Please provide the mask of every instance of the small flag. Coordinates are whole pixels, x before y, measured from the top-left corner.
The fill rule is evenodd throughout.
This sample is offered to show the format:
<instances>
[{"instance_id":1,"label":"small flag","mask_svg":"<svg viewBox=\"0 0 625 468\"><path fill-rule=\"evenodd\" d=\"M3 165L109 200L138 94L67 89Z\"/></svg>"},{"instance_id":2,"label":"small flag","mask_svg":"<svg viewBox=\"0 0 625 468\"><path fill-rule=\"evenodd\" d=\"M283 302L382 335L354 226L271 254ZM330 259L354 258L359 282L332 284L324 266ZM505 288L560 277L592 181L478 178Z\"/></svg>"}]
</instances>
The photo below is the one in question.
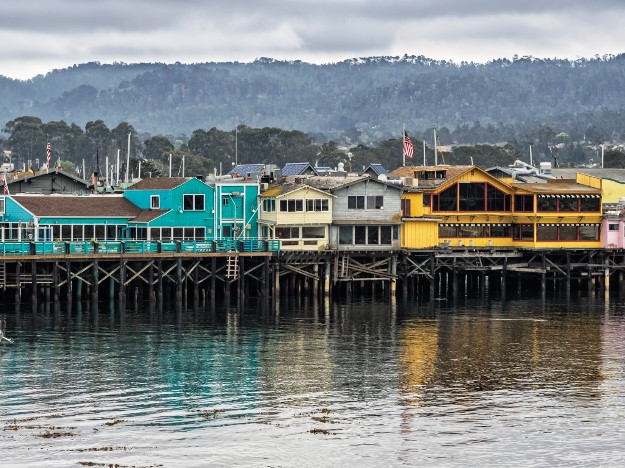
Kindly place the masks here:
<instances>
[{"instance_id":1,"label":"small flag","mask_svg":"<svg viewBox=\"0 0 625 468\"><path fill-rule=\"evenodd\" d=\"M414 149L413 145L406 131L404 129L403 148L403 154L408 157L411 158L413 157Z\"/></svg>"},{"instance_id":2,"label":"small flag","mask_svg":"<svg viewBox=\"0 0 625 468\"><path fill-rule=\"evenodd\" d=\"M46 147L47 159L46 164L48 168L49 166L49 165L51 157L51 145L49 141L48 140Z\"/></svg>"},{"instance_id":3,"label":"small flag","mask_svg":"<svg viewBox=\"0 0 625 468\"><path fill-rule=\"evenodd\" d=\"M3 191L4 195L10 195L9 193L9 189L6 177L6 173L3 173L3 178L4 184Z\"/></svg>"}]
</instances>

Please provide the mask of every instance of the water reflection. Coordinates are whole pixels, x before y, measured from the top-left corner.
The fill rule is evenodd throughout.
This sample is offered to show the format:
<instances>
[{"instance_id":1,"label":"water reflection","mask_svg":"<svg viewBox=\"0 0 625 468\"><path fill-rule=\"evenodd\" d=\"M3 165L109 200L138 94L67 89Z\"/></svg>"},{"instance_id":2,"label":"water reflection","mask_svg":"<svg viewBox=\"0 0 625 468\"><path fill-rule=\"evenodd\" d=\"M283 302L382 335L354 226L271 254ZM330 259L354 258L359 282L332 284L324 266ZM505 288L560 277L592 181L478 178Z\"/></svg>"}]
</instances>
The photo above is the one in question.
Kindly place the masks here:
<instances>
[{"instance_id":1,"label":"water reflection","mask_svg":"<svg viewBox=\"0 0 625 468\"><path fill-rule=\"evenodd\" d=\"M430 305L383 303L334 304L312 301L285 301L277 312L268 304L242 303L234 307L200 307L201 301L191 301L191 307L146 304L144 310L110 303L75 303L70 310L39 303L36 313L24 309L7 316L7 333L16 344L0 347L0 424L0 450L9 449L26 465L39 466L46 461L69 465L80 461L143 465L229 465L234 464L291 465L295 457L316 465L346 465L413 464L416 459L435 465L549 462L548 454L565 455L577 463L588 461L587 444L602 448L599 460L608 465L625 433L620 422L625 415L625 318L623 304L577 300L561 303L533 300ZM93 446L114 448L85 457L80 450ZM527 448L540 446L542 455L530 461ZM41 429L68 434L43 439Z\"/></svg>"}]
</instances>

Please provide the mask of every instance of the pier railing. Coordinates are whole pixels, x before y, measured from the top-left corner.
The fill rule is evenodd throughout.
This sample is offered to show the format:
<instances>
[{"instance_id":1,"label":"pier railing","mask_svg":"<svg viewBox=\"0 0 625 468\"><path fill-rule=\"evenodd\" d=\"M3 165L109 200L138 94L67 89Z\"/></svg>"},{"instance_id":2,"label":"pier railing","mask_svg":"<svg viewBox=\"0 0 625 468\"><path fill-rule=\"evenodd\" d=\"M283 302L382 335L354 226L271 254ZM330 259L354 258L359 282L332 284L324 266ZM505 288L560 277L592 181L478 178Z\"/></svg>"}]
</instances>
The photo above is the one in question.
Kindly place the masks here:
<instances>
[{"instance_id":1,"label":"pier railing","mask_svg":"<svg viewBox=\"0 0 625 468\"><path fill-rule=\"evenodd\" d=\"M138 254L161 253L216 253L239 252L280 252L281 243L280 239L247 238L245 239L226 239L181 241L183 240L166 241L131 240L123 241L68 241L54 242L50 241L30 242L8 242L0 243L0 255L6 256L43 255L57 254L61 255L112 254L131 253Z\"/></svg>"}]
</instances>

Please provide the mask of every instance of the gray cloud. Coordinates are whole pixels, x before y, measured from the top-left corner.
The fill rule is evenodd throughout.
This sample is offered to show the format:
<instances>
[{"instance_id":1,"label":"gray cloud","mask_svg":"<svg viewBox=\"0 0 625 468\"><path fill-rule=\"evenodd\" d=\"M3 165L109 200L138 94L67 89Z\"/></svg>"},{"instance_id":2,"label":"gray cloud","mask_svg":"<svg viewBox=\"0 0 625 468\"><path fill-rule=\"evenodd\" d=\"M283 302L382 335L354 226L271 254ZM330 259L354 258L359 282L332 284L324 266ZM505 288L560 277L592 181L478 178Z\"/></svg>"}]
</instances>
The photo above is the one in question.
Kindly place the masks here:
<instances>
[{"instance_id":1,"label":"gray cloud","mask_svg":"<svg viewBox=\"0 0 625 468\"><path fill-rule=\"evenodd\" d=\"M572 58L622 52L619 44L625 44L625 34L618 21L625 13L625 3L619 0L527 0L523 1L467 0L342 0L160 0L21 0L17 2L3 2L0 11L0 75L25 78L54 69L90 61L113 62L158 62L249 61L261 56L323 63L370 55L388 55L419 54L438 59L481 61L515 55Z\"/></svg>"}]
</instances>

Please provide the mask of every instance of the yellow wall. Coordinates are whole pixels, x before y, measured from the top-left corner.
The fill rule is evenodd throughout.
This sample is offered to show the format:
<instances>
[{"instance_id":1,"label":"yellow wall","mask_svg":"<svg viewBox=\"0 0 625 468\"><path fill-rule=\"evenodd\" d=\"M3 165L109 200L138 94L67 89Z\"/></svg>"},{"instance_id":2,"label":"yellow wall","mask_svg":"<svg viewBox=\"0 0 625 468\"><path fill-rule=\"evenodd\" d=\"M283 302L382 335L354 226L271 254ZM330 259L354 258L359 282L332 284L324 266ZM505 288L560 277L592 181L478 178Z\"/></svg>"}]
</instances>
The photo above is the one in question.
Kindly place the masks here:
<instances>
[{"instance_id":1,"label":"yellow wall","mask_svg":"<svg viewBox=\"0 0 625 468\"><path fill-rule=\"evenodd\" d=\"M281 225L332 224L332 207L333 197L329 194L307 187L305 187L298 190L296 190L276 199L276 224ZM306 209L306 199L329 199L329 210L325 212L284 212L280 211L280 201L290 199L304 199L304 209Z\"/></svg>"},{"instance_id":2,"label":"yellow wall","mask_svg":"<svg viewBox=\"0 0 625 468\"><path fill-rule=\"evenodd\" d=\"M401 228L401 247L415 249L430 248L438 246L438 220L424 218L416 219L404 218Z\"/></svg>"},{"instance_id":3,"label":"yellow wall","mask_svg":"<svg viewBox=\"0 0 625 468\"><path fill-rule=\"evenodd\" d=\"M607 179L602 179L602 203L618 203L620 198L625 196L625 184L619 183L619 182Z\"/></svg>"}]
</instances>

